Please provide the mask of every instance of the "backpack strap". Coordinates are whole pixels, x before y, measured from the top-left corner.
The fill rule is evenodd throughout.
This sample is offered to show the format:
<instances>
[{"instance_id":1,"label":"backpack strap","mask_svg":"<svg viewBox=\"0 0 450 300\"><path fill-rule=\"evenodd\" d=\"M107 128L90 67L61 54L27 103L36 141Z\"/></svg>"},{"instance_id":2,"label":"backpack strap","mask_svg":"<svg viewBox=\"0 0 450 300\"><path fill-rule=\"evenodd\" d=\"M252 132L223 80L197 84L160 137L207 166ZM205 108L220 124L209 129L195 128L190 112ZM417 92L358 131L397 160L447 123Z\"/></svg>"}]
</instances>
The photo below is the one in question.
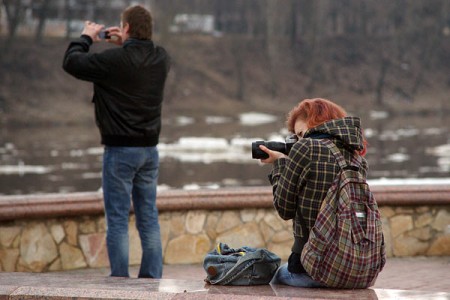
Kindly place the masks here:
<instances>
[{"instance_id":1,"label":"backpack strap","mask_svg":"<svg viewBox=\"0 0 450 300\"><path fill-rule=\"evenodd\" d=\"M345 159L338 147L330 140L326 139L321 142L329 148L336 160L342 170L349 169L356 171L359 171L359 166L357 166L361 163L361 158L358 156L354 156L354 160L352 161L357 161L358 165L348 164Z\"/></svg>"},{"instance_id":2,"label":"backpack strap","mask_svg":"<svg viewBox=\"0 0 450 300\"><path fill-rule=\"evenodd\" d=\"M354 171L359 171L359 167L356 165L351 165L347 163L344 157L337 146L330 140L331 136L326 135L319 137L323 140L321 142L329 148L336 160L342 170L350 169ZM297 213L298 217L304 236L303 238L295 237L294 244L291 250L296 253L301 253L305 243L309 240L309 231L305 229L307 228L305 220L303 218L302 214ZM354 160L359 164L361 163L361 158L358 156L354 156ZM341 179L338 173L339 181ZM338 195L335 196L338 197Z\"/></svg>"}]
</instances>

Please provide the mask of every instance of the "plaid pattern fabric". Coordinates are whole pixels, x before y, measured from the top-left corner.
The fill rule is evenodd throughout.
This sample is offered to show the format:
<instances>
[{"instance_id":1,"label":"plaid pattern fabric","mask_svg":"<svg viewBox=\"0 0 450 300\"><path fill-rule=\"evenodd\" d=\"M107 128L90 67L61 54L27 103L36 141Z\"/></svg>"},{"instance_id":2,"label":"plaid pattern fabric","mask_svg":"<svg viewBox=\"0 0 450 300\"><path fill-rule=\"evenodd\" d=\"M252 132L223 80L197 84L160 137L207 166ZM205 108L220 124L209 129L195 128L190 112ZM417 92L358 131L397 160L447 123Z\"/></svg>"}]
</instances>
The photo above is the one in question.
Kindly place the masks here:
<instances>
[{"instance_id":1,"label":"plaid pattern fabric","mask_svg":"<svg viewBox=\"0 0 450 300\"><path fill-rule=\"evenodd\" d=\"M351 161L355 150L361 150L363 146L359 118L353 117L348 117L341 119L333 120L311 129L305 133L305 138L300 139L292 148L287 159L280 159L276 160L269 178L273 187L274 205L280 217L286 220L293 219L293 232L296 237L305 237L313 226L323 200L327 192L338 173L339 167L334 157L328 148L318 140L307 137L316 134L328 134L340 150L347 161ZM361 171L365 177L368 167L366 161L362 158ZM302 216L306 226L304 230L301 225L300 218Z\"/></svg>"},{"instance_id":2,"label":"plaid pattern fabric","mask_svg":"<svg viewBox=\"0 0 450 300\"><path fill-rule=\"evenodd\" d=\"M332 152L336 157L341 170L328 191L314 225L310 233L308 241L304 247L301 256L301 263L308 273L314 280L319 281L330 287L345 288L366 288L372 286L385 263L385 250L380 215L376 202L363 175L357 170L346 168L347 164L344 158L339 152L338 148L328 140L323 142ZM351 164L359 166L362 159L356 155ZM357 217L362 213L366 214L364 218Z\"/></svg>"}]
</instances>

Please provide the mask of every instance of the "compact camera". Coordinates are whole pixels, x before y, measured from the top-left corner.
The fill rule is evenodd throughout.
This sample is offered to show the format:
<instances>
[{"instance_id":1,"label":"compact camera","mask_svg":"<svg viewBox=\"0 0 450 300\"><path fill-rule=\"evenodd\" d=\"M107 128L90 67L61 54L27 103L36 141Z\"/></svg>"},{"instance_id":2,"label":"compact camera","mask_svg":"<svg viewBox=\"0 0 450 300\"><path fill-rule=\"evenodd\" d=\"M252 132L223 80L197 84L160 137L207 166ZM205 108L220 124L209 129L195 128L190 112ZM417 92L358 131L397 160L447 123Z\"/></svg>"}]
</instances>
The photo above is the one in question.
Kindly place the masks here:
<instances>
[{"instance_id":1,"label":"compact camera","mask_svg":"<svg viewBox=\"0 0 450 300\"><path fill-rule=\"evenodd\" d=\"M101 31L99 34L99 38L102 39L109 39L112 37L109 35L109 31L108 31L104 30L106 31Z\"/></svg>"},{"instance_id":2,"label":"compact camera","mask_svg":"<svg viewBox=\"0 0 450 300\"><path fill-rule=\"evenodd\" d=\"M298 137L294 134L295 135L288 136L285 141L285 143L281 142L273 141L256 141L252 143L252 158L255 159L265 159L269 157L268 154L263 151L258 146L263 145L271 150L280 152L286 154L284 155L288 155L293 145L298 141Z\"/></svg>"}]
</instances>

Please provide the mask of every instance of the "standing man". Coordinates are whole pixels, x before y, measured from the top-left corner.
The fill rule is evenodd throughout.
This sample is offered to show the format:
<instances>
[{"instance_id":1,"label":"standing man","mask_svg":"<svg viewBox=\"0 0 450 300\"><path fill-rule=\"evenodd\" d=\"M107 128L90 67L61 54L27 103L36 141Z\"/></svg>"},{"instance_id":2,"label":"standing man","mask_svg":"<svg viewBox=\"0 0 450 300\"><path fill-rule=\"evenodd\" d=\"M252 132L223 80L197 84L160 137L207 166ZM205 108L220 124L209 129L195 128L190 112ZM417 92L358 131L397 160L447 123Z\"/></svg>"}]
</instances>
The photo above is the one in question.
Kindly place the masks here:
<instances>
[{"instance_id":1,"label":"standing man","mask_svg":"<svg viewBox=\"0 0 450 300\"><path fill-rule=\"evenodd\" d=\"M100 35L104 26L86 20L81 37L71 42L65 54L63 65L64 70L75 77L93 83L96 122L101 134L101 140L105 147L103 159L103 173L102 184L107 225L107 246L112 276L129 277L129 245L128 226L131 198L133 202L137 228L140 236L142 249L142 258L138 278L162 278L162 252L158 212L156 205L156 193L159 163L157 146L161 127L161 111L164 87L169 69L169 56L163 48L155 45L152 40L152 17L149 11L141 6L132 6L122 13L120 27L112 27L105 29L110 37L108 41L119 46L99 53L88 53L92 43L101 41Z\"/></svg>"}]
</instances>

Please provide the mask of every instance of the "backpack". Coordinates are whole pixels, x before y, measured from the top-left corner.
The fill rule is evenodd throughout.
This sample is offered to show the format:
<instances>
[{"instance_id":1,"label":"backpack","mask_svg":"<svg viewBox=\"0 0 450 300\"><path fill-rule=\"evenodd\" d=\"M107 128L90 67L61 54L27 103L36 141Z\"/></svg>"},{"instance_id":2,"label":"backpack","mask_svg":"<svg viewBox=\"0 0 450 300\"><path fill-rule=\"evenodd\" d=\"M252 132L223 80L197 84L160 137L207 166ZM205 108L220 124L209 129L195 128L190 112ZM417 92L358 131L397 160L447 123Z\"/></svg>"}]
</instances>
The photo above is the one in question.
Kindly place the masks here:
<instances>
[{"instance_id":1,"label":"backpack","mask_svg":"<svg viewBox=\"0 0 450 300\"><path fill-rule=\"evenodd\" d=\"M329 287L340 288L366 288L373 285L379 273L384 266L386 261L384 240L379 210L373 195L370 190L365 178L360 174L358 165L361 165L361 157L355 156L349 166L338 148L329 140L321 141L329 148L340 166L340 171L329 189L323 202L314 225L309 234L308 240L301 253L301 263L312 279L322 283Z\"/></svg>"},{"instance_id":2,"label":"backpack","mask_svg":"<svg viewBox=\"0 0 450 300\"><path fill-rule=\"evenodd\" d=\"M212 251L207 254L204 260L203 266L207 274L206 282L215 285L255 285L268 284L271 280L280 265L281 259L275 254L263 248L253 248L245 246L237 249L229 248L228 244L218 243L217 247Z\"/></svg>"}]
</instances>

